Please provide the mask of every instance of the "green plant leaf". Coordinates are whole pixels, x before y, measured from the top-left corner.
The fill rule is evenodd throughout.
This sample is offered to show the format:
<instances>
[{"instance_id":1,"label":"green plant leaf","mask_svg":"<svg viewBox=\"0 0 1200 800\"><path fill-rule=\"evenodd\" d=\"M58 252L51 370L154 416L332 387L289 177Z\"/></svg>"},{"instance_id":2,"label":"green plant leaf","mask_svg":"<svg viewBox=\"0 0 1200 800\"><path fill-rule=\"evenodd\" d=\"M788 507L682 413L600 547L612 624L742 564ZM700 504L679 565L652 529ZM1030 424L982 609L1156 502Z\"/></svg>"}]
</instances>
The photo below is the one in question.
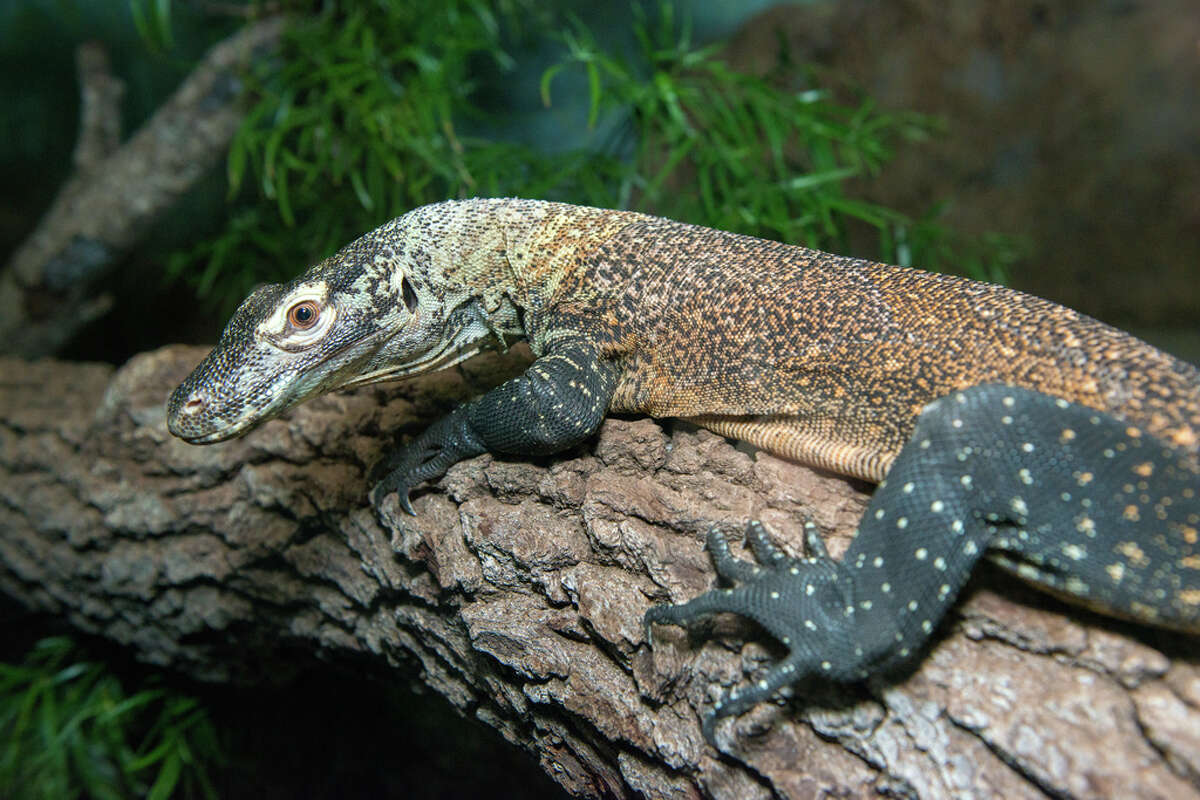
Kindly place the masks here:
<instances>
[{"instance_id":1,"label":"green plant leaf","mask_svg":"<svg viewBox=\"0 0 1200 800\"><path fill-rule=\"evenodd\" d=\"M171 23L171 12L172 0L129 0L130 11L135 28L140 36L152 50L160 52L172 49L174 45Z\"/></svg>"},{"instance_id":2,"label":"green plant leaf","mask_svg":"<svg viewBox=\"0 0 1200 800\"><path fill-rule=\"evenodd\" d=\"M539 84L539 91L543 106L550 107L552 103L551 98L551 85L555 77L565 69L568 65L565 63L560 63L551 66L543 71Z\"/></svg>"},{"instance_id":3,"label":"green plant leaf","mask_svg":"<svg viewBox=\"0 0 1200 800\"><path fill-rule=\"evenodd\" d=\"M174 791L180 777L184 762L177 752L172 752L166 759L154 782L146 800L166 800Z\"/></svg>"}]
</instances>

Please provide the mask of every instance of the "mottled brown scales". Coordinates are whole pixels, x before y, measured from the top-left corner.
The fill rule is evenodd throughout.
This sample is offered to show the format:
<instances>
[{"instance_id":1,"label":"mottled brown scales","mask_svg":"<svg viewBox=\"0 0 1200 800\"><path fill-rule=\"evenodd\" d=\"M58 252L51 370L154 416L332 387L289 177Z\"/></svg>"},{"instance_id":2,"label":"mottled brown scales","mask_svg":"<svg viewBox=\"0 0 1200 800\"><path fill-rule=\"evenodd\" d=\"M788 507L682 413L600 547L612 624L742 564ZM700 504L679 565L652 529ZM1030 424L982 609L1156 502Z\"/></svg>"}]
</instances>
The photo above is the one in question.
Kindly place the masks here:
<instances>
[{"instance_id":1,"label":"mottled brown scales","mask_svg":"<svg viewBox=\"0 0 1200 800\"><path fill-rule=\"evenodd\" d=\"M1010 383L1074 401L1136 423L1169 444L1192 454L1200 452L1200 372L1130 335L1054 303L1002 287L850 258L634 213L525 200L476 200L425 206L363 238L309 273L360 274L369 251L383 274L407 259L438 278L439 291L456 286L494 316L509 302L518 309L536 354L548 349L557 335L579 333L598 343L623 369L610 410L689 419L722 434L742 439L781 455L868 480L881 480L910 433L917 414L928 402L953 390L988 382Z\"/></svg>"},{"instance_id":2,"label":"mottled brown scales","mask_svg":"<svg viewBox=\"0 0 1200 800\"><path fill-rule=\"evenodd\" d=\"M873 481L883 478L924 404L953 390L987 382L1002 382L1027 387L1112 413L1191 453L1200 449L1200 377L1195 369L1126 334L1064 307L1010 289L853 259L656 218L610 211L598 221L595 211L553 206L549 236L532 236L544 245L537 271L524 272L529 260L511 260L519 285L554 287L533 299L542 317L559 313L600 343L624 367L611 410L682 417L788 457Z\"/></svg>"}]
</instances>

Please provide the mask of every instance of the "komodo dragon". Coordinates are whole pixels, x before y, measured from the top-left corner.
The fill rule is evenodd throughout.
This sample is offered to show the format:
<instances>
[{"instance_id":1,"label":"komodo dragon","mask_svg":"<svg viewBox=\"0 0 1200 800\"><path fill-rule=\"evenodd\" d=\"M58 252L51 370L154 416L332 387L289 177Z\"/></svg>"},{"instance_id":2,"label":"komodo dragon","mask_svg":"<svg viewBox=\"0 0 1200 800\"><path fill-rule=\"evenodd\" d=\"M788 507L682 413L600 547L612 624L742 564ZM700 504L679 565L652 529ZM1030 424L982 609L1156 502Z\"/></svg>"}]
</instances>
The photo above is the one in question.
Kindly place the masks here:
<instances>
[{"instance_id":1,"label":"komodo dragon","mask_svg":"<svg viewBox=\"0 0 1200 800\"><path fill-rule=\"evenodd\" d=\"M449 413L388 460L372 499L396 492L406 512L410 488L481 452L547 455L587 440L609 411L679 417L777 454L879 484L842 561L831 560L809 527L808 558L786 558L753 521L746 534L759 563L735 560L718 530L707 541L719 574L737 585L647 612L645 623L685 624L706 613L732 612L753 618L788 648L788 655L757 682L718 701L703 726L710 743L717 718L738 713L808 675L856 681L913 660L984 554L1037 586L1108 614L1191 631L1200 630L1200 371L1121 331L1046 300L984 283L849 258L634 213L519 199L478 199L423 206L363 236L292 282L259 287L237 310L217 345L169 399L167 424L175 435L197 444L228 440L320 393L451 367L481 350L525 337L537 359L524 373Z\"/></svg>"}]
</instances>

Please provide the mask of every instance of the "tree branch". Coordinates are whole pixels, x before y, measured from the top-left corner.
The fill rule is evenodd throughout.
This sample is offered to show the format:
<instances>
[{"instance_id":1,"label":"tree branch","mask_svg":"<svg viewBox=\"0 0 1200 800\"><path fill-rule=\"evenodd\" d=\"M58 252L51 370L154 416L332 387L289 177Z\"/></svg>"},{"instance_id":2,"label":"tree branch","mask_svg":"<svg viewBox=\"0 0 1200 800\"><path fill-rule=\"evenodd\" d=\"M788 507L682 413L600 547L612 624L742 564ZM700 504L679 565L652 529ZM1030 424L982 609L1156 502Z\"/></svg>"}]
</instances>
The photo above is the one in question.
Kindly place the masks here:
<instances>
[{"instance_id":1,"label":"tree branch","mask_svg":"<svg viewBox=\"0 0 1200 800\"><path fill-rule=\"evenodd\" d=\"M275 18L252 24L213 48L170 98L123 146L113 150L119 131L120 83L108 74L106 58L96 45L84 45L78 54L81 88L81 130L74 156L77 172L63 187L33 233L17 248L0 277L0 336L12 354L34 357L55 353L80 327L108 311L112 299L94 293L97 282L110 272L147 229L223 155L244 115L240 72L252 58L261 58L277 44L283 20Z\"/></svg>"},{"instance_id":2,"label":"tree branch","mask_svg":"<svg viewBox=\"0 0 1200 800\"><path fill-rule=\"evenodd\" d=\"M719 616L704 636L660 628L653 649L645 646L640 617L653 602L683 600L711 586L714 578L701 542L710 522L737 527L757 516L795 553L806 513L831 534L834 555L843 550L866 498L860 487L762 454L749 455L710 433L643 420L608 420L594 440L563 457L538 460L471 459L415 498L417 518L397 517L383 528L365 501L365 474L396 432L411 434L459 401L521 368L520 358L493 358L405 383L321 398L239 440L209 447L190 447L165 433L163 404L168 393L203 353L197 348L170 348L137 357L115 374L105 366L4 360L0 374L0 589L26 605L63 614L80 628L126 644L145 660L214 681L275 681L317 658L370 666L388 680L416 678L528 749L563 787L582 796L667 797L869 796L880 790L921 797L1200 797L1200 674L1194 638L1151 634L1056 605L996 572L978 580L918 669L895 684L867 687L807 686L790 702L763 705L718 730L728 758L703 745L697 713L711 706L713 686L741 684L781 651L747 622Z\"/></svg>"},{"instance_id":3,"label":"tree branch","mask_svg":"<svg viewBox=\"0 0 1200 800\"><path fill-rule=\"evenodd\" d=\"M121 135L120 103L125 89L124 82L112 75L109 59L102 45L97 42L85 42L78 47L76 54L77 69L81 92L80 127L73 158L77 176L86 175L118 149Z\"/></svg>"}]
</instances>

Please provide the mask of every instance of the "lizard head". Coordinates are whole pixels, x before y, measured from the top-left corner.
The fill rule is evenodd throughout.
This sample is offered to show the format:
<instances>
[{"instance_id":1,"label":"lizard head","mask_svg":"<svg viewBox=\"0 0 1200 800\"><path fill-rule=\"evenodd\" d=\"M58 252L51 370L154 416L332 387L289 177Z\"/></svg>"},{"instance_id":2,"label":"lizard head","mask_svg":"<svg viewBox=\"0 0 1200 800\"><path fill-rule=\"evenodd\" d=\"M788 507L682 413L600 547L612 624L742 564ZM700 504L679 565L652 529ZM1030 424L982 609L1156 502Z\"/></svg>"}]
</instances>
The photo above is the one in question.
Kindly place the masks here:
<instances>
[{"instance_id":1,"label":"lizard head","mask_svg":"<svg viewBox=\"0 0 1200 800\"><path fill-rule=\"evenodd\" d=\"M289 284L267 284L254 291L235 312L214 349L171 395L167 407L167 425L172 434L194 444L214 443L240 436L298 403L332 390L367 384L448 367L480 351L498 332L495 324L467 292L448 290L443 282L430 279L428 267L395 242L386 226L351 245Z\"/></svg>"}]
</instances>

